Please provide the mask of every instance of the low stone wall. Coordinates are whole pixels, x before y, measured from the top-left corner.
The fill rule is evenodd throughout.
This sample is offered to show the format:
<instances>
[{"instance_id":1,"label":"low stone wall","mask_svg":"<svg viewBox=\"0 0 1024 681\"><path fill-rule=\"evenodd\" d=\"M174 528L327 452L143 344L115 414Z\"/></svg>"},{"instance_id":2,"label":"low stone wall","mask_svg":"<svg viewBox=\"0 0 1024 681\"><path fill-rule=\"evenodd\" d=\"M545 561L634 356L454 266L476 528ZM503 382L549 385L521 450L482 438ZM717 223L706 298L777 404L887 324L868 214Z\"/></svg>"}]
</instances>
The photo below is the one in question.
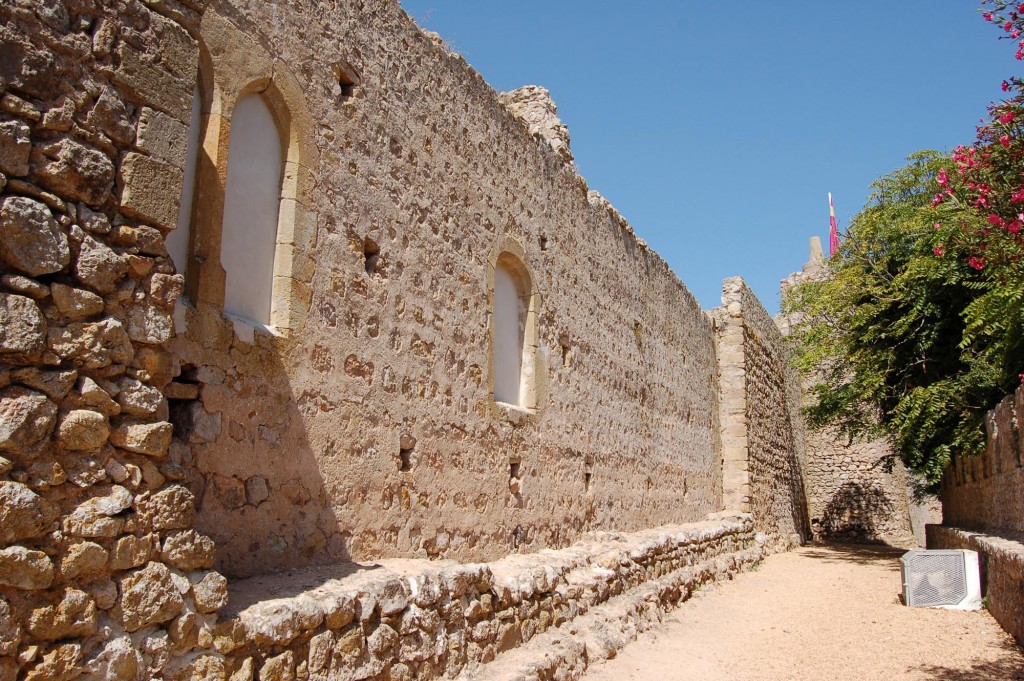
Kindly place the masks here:
<instances>
[{"instance_id":1,"label":"low stone wall","mask_svg":"<svg viewBox=\"0 0 1024 681\"><path fill-rule=\"evenodd\" d=\"M947 469L942 482L943 524L999 534L1024 534L1024 472L1019 427L1020 420L1024 413L1024 386L1013 395L1008 396L986 416L987 444L982 455L959 457Z\"/></svg>"},{"instance_id":2,"label":"low stone wall","mask_svg":"<svg viewBox=\"0 0 1024 681\"><path fill-rule=\"evenodd\" d=\"M505 557L495 562L479 564L403 559L307 569L230 583L230 602L214 632L214 646L223 656L194 659L210 678L278 680L307 679L419 679L492 676L481 664L508 661L501 654L522 646L544 632L572 622L633 591L643 591L642 601L665 609L689 597L693 589L708 581L728 575L760 559L765 549L749 514L679 526L668 526L630 534L601 532L567 548ZM558 654L525 655L524 664L581 670L588 655L598 656L616 648L616 636L607 633L568 645L562 639ZM634 607L624 607L620 625L634 636L643 628ZM579 637L581 627L563 627L561 639Z\"/></svg>"},{"instance_id":3,"label":"low stone wall","mask_svg":"<svg viewBox=\"0 0 1024 681\"><path fill-rule=\"evenodd\" d=\"M941 525L927 525L927 544L929 549L970 549L979 553L982 576L983 593L988 597L987 608L1004 629L1024 646L1024 555L1024 543L1002 537L984 534Z\"/></svg>"}]
</instances>

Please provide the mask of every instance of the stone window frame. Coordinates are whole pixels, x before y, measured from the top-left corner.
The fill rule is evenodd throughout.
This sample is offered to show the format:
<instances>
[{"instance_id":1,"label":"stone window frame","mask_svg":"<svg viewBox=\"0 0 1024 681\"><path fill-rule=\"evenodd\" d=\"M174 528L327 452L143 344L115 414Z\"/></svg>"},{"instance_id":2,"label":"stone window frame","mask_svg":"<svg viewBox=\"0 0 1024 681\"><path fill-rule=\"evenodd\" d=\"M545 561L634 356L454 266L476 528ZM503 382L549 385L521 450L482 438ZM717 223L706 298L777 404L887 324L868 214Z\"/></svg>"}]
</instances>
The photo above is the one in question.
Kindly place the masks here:
<instances>
[{"instance_id":1,"label":"stone window frame","mask_svg":"<svg viewBox=\"0 0 1024 681\"><path fill-rule=\"evenodd\" d=\"M304 328L311 302L317 218L312 193L314 170L319 163L312 135L312 118L297 78L250 36L212 9L204 15L200 30L199 90L203 97L191 240L185 297L200 313L215 313L233 323L235 332L242 340L253 342L254 332L260 330L289 339ZM273 270L270 321L268 325L229 316L223 311L226 274L220 259L232 114L236 103L251 94L259 94L272 115L280 138L283 163Z\"/></svg>"},{"instance_id":2,"label":"stone window frame","mask_svg":"<svg viewBox=\"0 0 1024 681\"><path fill-rule=\"evenodd\" d=\"M528 265L525 249L516 241L510 238L503 238L490 250L486 275L487 294L488 360L487 384L492 416L510 421L514 424L522 424L536 416L546 404L546 365L540 342L540 314L542 303L542 296L535 284L535 280ZM520 404L515 405L495 400L495 344L494 333L495 273L498 267L505 269L515 280L526 303L522 369L526 375L522 381Z\"/></svg>"}]
</instances>

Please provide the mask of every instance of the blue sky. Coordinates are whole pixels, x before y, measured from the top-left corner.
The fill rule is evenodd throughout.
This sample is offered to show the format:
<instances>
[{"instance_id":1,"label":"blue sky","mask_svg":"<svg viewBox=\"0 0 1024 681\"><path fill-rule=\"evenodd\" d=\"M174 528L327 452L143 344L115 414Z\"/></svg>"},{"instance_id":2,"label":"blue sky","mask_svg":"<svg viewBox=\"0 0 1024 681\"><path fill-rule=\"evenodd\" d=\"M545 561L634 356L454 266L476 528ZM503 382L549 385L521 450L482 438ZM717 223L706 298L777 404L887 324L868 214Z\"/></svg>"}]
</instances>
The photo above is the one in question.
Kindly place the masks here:
<instances>
[{"instance_id":1,"label":"blue sky","mask_svg":"<svg viewBox=\"0 0 1024 681\"><path fill-rule=\"evenodd\" d=\"M946 150L974 139L974 128L989 102L999 97L1001 79L1022 72L1011 47L977 12L977 0L920 0L839 2L794 0L714 2L643 0L633 3L603 0L400 0L403 7L421 26L436 31L500 92L535 83L549 89L569 130L577 166L589 185L606 196L677 273L706 309L719 305L722 278L742 274L772 313L778 310L778 281L805 263L809 236L820 235L827 250L828 217L827 192L833 193L841 229L866 204L872 180L900 166L907 155L924 148Z\"/></svg>"}]
</instances>

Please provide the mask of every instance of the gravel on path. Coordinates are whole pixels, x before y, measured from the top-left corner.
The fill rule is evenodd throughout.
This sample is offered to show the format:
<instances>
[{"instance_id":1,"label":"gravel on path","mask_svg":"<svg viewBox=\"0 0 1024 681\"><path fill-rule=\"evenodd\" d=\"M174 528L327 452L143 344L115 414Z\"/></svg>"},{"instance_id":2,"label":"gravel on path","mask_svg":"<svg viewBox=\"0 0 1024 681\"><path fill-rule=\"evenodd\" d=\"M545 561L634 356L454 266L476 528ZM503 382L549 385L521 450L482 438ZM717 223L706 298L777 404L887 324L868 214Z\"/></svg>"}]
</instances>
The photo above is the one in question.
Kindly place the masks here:
<instances>
[{"instance_id":1,"label":"gravel on path","mask_svg":"<svg viewBox=\"0 0 1024 681\"><path fill-rule=\"evenodd\" d=\"M905 607L900 603L901 579L898 559L904 550L875 546L815 545L768 557L758 568L723 584L705 589L666 618L666 622L621 650L616 658L591 666L583 681L639 680L676 681L816 681L838 679L858 681L905 679L915 681L1024 681L1024 653L986 611L969 612Z\"/></svg>"}]
</instances>

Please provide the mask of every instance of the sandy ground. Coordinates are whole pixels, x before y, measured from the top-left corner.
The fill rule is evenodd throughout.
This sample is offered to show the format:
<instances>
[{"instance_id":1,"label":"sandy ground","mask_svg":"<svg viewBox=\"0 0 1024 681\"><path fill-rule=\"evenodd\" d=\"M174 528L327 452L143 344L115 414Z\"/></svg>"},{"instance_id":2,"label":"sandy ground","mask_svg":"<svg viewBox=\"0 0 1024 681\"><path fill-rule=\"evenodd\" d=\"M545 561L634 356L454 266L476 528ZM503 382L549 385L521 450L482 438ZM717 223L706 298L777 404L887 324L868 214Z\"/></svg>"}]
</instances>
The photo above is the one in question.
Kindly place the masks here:
<instances>
[{"instance_id":1,"label":"sandy ground","mask_svg":"<svg viewBox=\"0 0 1024 681\"><path fill-rule=\"evenodd\" d=\"M986 611L966 612L904 607L898 599L901 587L898 557L903 551L880 547L814 546L767 558L757 569L716 587L710 587L669 615L665 623L624 648L615 659L596 664L584 677L585 681L637 680L676 681L812 681L842 680L1024 681L1024 654Z\"/></svg>"}]
</instances>

